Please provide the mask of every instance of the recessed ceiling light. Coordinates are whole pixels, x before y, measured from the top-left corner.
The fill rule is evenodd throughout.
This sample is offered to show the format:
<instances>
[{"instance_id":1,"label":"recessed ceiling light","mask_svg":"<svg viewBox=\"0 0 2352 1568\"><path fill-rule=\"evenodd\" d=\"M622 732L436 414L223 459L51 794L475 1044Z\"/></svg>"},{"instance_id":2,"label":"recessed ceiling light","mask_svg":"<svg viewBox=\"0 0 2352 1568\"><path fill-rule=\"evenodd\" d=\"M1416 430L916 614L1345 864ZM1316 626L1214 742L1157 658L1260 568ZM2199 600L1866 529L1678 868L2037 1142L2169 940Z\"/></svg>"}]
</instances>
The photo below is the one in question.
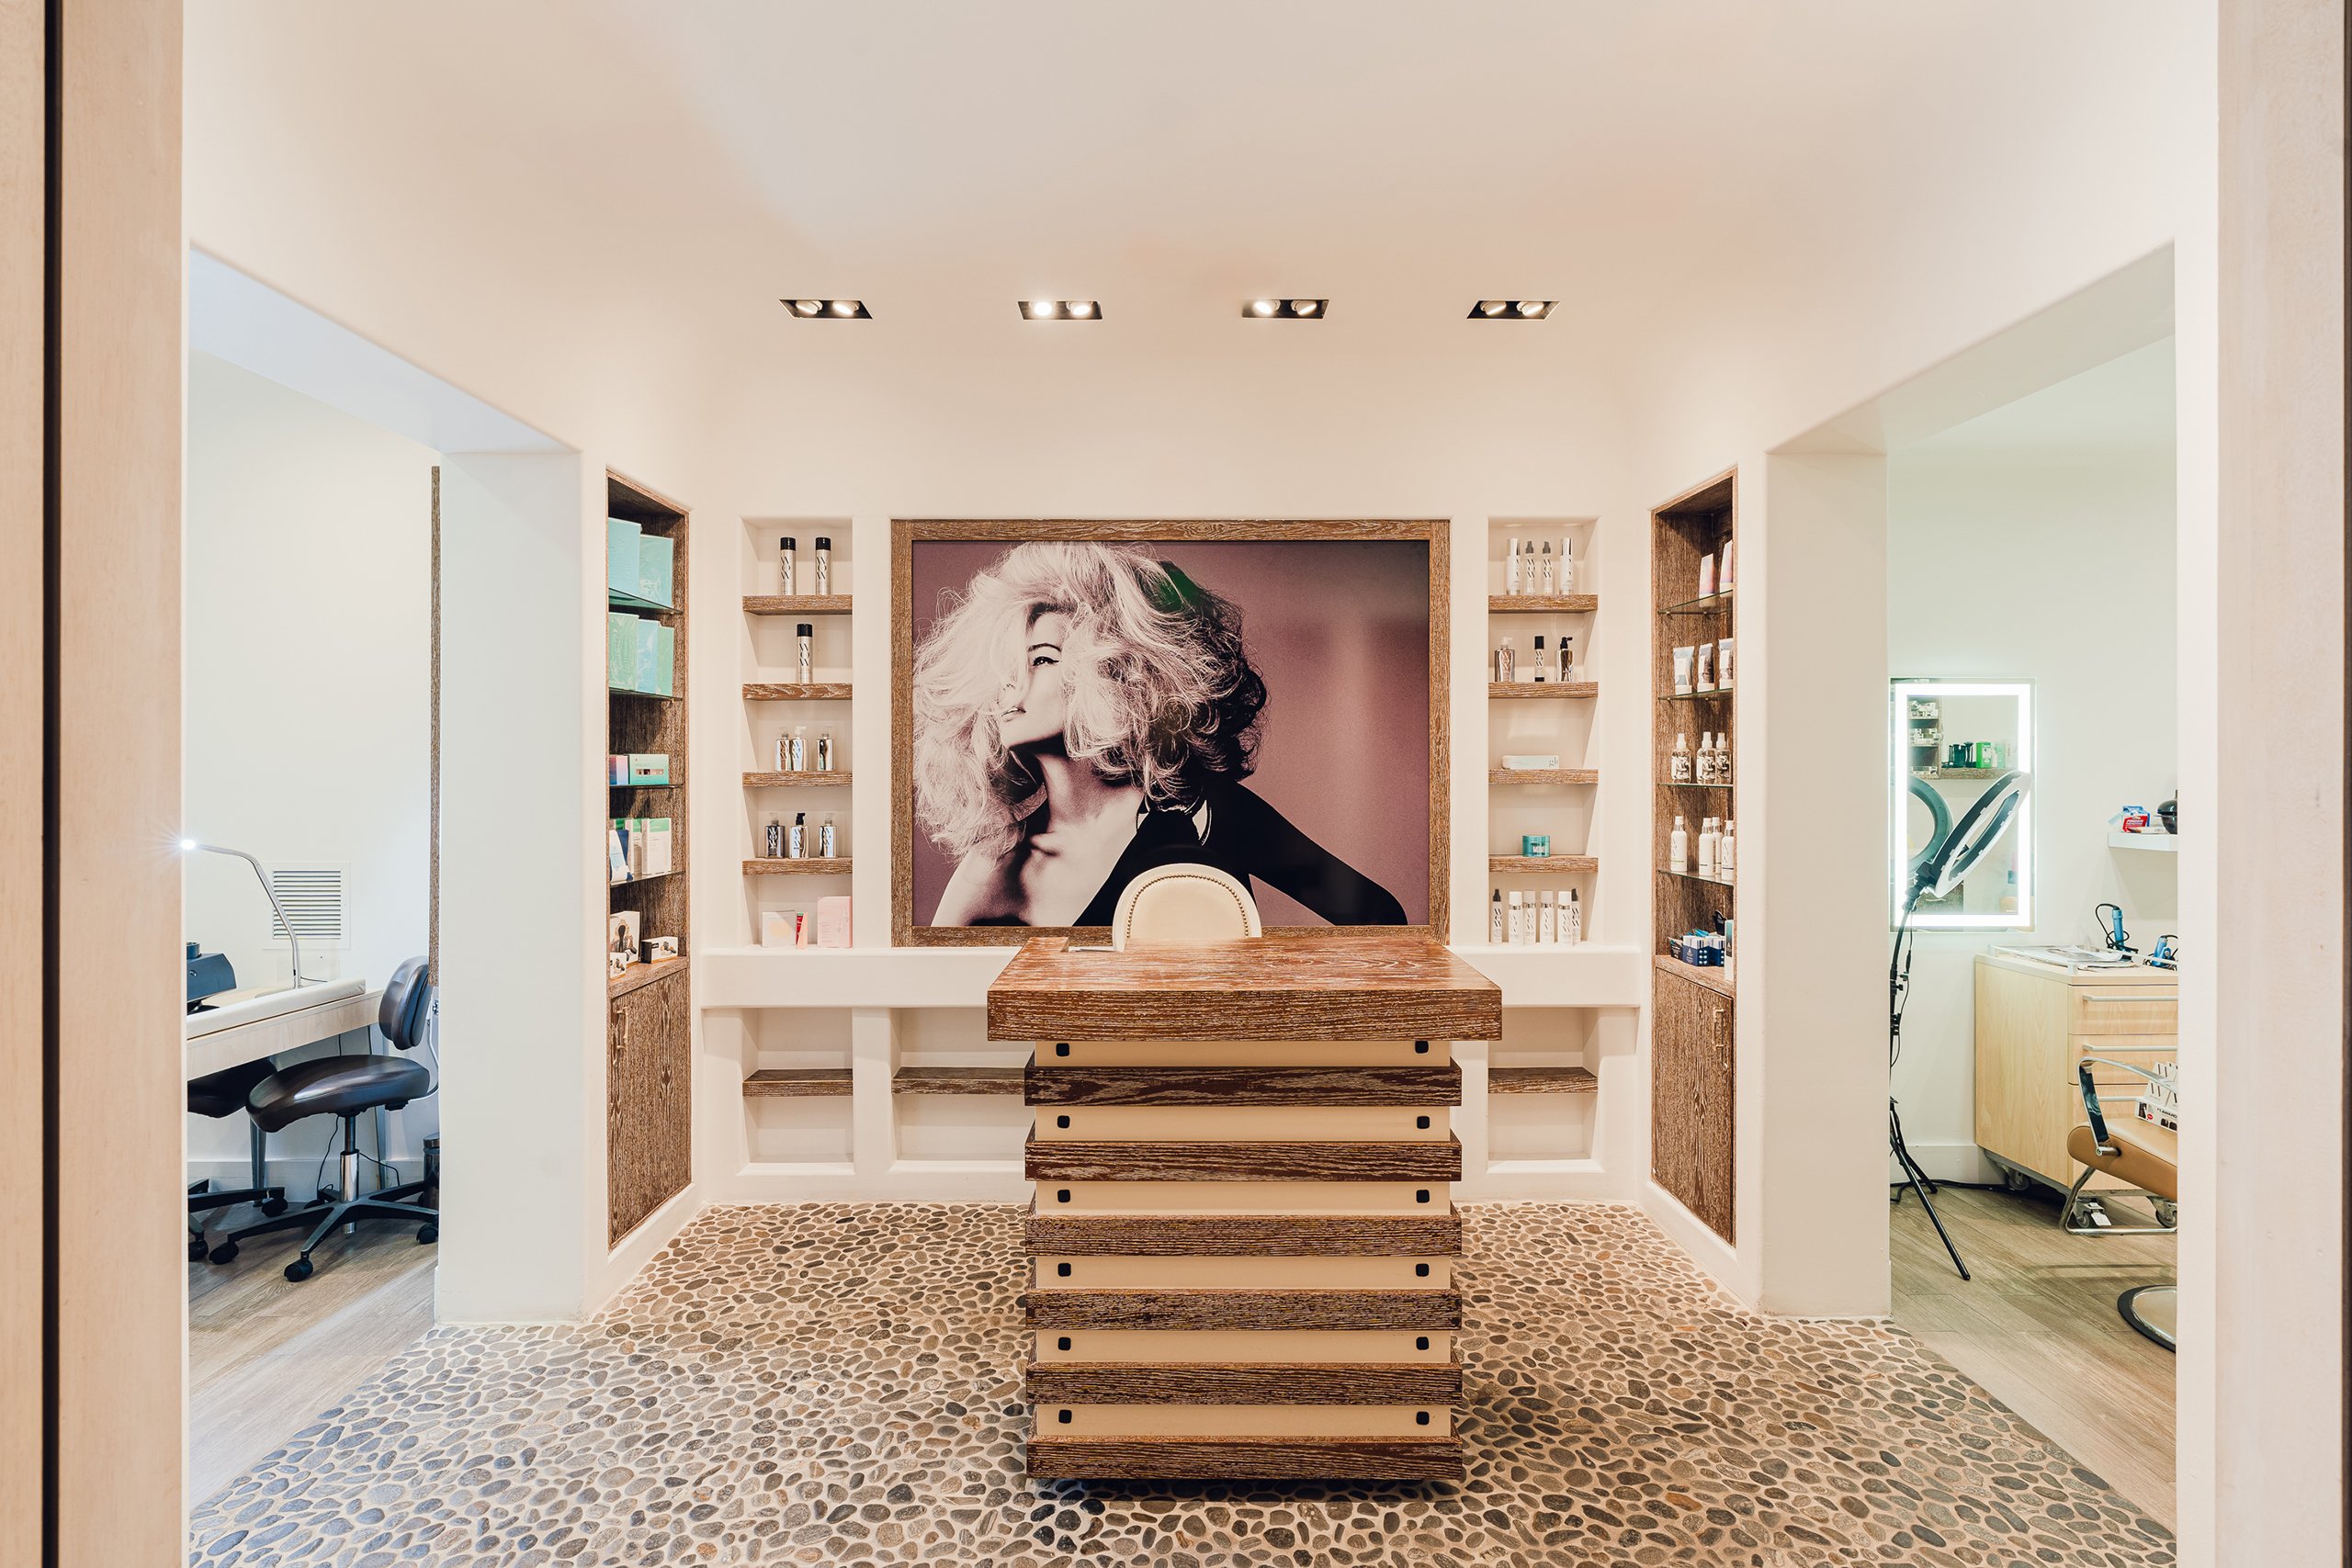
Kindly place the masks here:
<instances>
[{"instance_id":1,"label":"recessed ceiling light","mask_svg":"<svg viewBox=\"0 0 2352 1568\"><path fill-rule=\"evenodd\" d=\"M1262 317L1272 316L1277 307L1274 301L1268 299L1260 299L1252 303L1250 309L1253 314Z\"/></svg>"},{"instance_id":2,"label":"recessed ceiling light","mask_svg":"<svg viewBox=\"0 0 2352 1568\"><path fill-rule=\"evenodd\" d=\"M1096 309L1095 302L1089 300L1077 300L1069 303L1069 312L1072 317L1082 318L1092 317Z\"/></svg>"},{"instance_id":3,"label":"recessed ceiling light","mask_svg":"<svg viewBox=\"0 0 2352 1568\"><path fill-rule=\"evenodd\" d=\"M1050 318L1057 313L1056 301L1045 299L1029 300L1028 309L1030 316L1034 318Z\"/></svg>"},{"instance_id":4,"label":"recessed ceiling light","mask_svg":"<svg viewBox=\"0 0 2352 1568\"><path fill-rule=\"evenodd\" d=\"M1315 315L1320 308L1320 300L1303 299L1290 301L1294 314L1303 317Z\"/></svg>"},{"instance_id":5,"label":"recessed ceiling light","mask_svg":"<svg viewBox=\"0 0 2352 1568\"><path fill-rule=\"evenodd\" d=\"M1243 315L1262 319L1304 319L1319 318L1328 311L1329 299L1261 299L1250 301L1243 305Z\"/></svg>"},{"instance_id":6,"label":"recessed ceiling light","mask_svg":"<svg viewBox=\"0 0 2352 1568\"><path fill-rule=\"evenodd\" d=\"M1076 320L1100 320L1102 314L1099 301L1090 299L1080 300L1029 299L1019 302L1019 310L1024 320L1038 321Z\"/></svg>"},{"instance_id":7,"label":"recessed ceiling light","mask_svg":"<svg viewBox=\"0 0 2352 1568\"><path fill-rule=\"evenodd\" d=\"M1545 299L1483 299L1476 302L1468 313L1470 319L1483 319L1539 320L1547 317L1556 301Z\"/></svg>"},{"instance_id":8,"label":"recessed ceiling light","mask_svg":"<svg viewBox=\"0 0 2352 1568\"><path fill-rule=\"evenodd\" d=\"M871 313L861 300L851 299L816 299L786 298L781 301L795 317L806 319L872 320Z\"/></svg>"}]
</instances>

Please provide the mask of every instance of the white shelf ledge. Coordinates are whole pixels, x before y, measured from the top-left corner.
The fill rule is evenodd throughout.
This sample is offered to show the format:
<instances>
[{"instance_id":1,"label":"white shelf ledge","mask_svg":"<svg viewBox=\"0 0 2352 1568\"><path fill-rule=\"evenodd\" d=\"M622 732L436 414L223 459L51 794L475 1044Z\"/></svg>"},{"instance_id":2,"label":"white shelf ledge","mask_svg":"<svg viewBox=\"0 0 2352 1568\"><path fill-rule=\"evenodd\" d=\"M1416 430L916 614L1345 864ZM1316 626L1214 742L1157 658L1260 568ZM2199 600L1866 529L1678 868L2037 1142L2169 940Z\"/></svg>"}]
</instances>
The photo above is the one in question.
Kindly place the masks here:
<instances>
[{"instance_id":1,"label":"white shelf ledge","mask_svg":"<svg viewBox=\"0 0 2352 1568\"><path fill-rule=\"evenodd\" d=\"M2159 831L2129 833L2111 829L2108 836L2109 846L2115 848L2162 852L2177 852L2177 840L2176 836Z\"/></svg>"}]
</instances>

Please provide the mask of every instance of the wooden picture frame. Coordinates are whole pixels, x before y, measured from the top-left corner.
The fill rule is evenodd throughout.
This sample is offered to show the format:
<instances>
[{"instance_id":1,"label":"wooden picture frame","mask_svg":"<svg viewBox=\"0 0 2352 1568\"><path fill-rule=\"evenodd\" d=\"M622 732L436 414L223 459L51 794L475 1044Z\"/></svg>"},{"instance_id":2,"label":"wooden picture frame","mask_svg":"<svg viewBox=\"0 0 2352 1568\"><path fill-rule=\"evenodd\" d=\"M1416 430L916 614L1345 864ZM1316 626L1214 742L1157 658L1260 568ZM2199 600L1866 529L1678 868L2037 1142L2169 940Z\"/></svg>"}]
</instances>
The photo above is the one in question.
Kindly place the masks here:
<instances>
[{"instance_id":1,"label":"wooden picture frame","mask_svg":"<svg viewBox=\"0 0 2352 1568\"><path fill-rule=\"evenodd\" d=\"M1204 542L1419 541L1428 547L1429 846L1426 923L1397 928L1443 942L1449 927L1450 573L1451 525L1447 520L1070 520L893 519L891 549L892 722L892 942L899 947L1016 945L1035 935L1059 935L1091 942L1108 940L1107 927L918 926L913 920L915 825L913 788L914 548L924 541L978 541ZM1356 927L1283 927L1302 934L1327 934Z\"/></svg>"}]
</instances>

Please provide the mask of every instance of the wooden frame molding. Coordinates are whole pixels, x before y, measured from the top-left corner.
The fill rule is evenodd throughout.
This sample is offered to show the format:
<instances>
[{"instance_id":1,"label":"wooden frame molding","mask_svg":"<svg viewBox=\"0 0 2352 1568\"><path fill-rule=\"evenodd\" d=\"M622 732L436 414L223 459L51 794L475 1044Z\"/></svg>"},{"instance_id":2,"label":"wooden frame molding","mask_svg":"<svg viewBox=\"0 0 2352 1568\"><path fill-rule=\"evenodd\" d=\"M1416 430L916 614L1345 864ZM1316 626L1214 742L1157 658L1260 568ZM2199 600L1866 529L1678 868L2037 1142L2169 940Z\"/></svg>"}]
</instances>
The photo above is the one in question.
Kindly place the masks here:
<instances>
[{"instance_id":1,"label":"wooden frame molding","mask_svg":"<svg viewBox=\"0 0 2352 1568\"><path fill-rule=\"evenodd\" d=\"M1024 1250L1034 1256L1411 1257L1453 1256L1461 1250L1461 1223L1454 1213L1400 1215L1169 1214L1074 1214L1033 1211L1024 1217Z\"/></svg>"},{"instance_id":2,"label":"wooden frame molding","mask_svg":"<svg viewBox=\"0 0 2352 1568\"><path fill-rule=\"evenodd\" d=\"M1330 1291L1264 1289L1224 1291L1087 1290L1032 1291L1020 1297L1026 1325L1035 1328L1104 1328L1125 1330L1276 1331L1280 1330L1451 1332L1461 1327L1461 1296L1453 1290Z\"/></svg>"},{"instance_id":3,"label":"wooden frame molding","mask_svg":"<svg viewBox=\"0 0 2352 1568\"><path fill-rule=\"evenodd\" d=\"M1450 928L1450 520L1070 520L893 519L890 565L892 664L891 931L894 946L1015 945L1035 935L1063 935L1091 942L1108 940L1108 928L979 927L917 926L913 918L912 855L915 833L912 777L913 546L922 541L1177 541L1257 542L1376 540L1423 541L1428 546L1429 632L1430 811L1427 923L1407 928L1443 942ZM1356 929L1307 926L1283 930L1317 936Z\"/></svg>"}]
</instances>

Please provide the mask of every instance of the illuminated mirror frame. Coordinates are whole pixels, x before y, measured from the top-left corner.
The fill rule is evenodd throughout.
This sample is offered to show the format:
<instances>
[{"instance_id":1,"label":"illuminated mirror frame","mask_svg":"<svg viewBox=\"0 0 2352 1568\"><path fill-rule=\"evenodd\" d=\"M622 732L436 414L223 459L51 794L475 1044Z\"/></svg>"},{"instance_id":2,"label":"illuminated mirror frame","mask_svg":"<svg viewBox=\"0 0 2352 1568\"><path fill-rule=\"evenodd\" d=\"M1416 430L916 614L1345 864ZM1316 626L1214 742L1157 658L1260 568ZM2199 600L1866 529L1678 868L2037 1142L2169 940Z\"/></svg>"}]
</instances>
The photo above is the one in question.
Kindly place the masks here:
<instances>
[{"instance_id":1,"label":"illuminated mirror frame","mask_svg":"<svg viewBox=\"0 0 2352 1568\"><path fill-rule=\"evenodd\" d=\"M2015 912L1962 913L1920 908L1911 918L1912 930L2031 930L2034 925L2034 797L2038 792L2030 786L2035 762L2032 682L2026 681L1953 681L1897 678L1890 681L1888 770L1890 782L1887 868L1890 931L1900 921L1910 856L1905 832L1910 796L1907 758L1910 731L1908 703L1911 698L2012 698L2017 705L2016 755L2010 766L2028 774L2029 785L2009 832L2015 837L2019 905ZM1964 808L1953 809L1954 821L1964 815Z\"/></svg>"}]
</instances>

